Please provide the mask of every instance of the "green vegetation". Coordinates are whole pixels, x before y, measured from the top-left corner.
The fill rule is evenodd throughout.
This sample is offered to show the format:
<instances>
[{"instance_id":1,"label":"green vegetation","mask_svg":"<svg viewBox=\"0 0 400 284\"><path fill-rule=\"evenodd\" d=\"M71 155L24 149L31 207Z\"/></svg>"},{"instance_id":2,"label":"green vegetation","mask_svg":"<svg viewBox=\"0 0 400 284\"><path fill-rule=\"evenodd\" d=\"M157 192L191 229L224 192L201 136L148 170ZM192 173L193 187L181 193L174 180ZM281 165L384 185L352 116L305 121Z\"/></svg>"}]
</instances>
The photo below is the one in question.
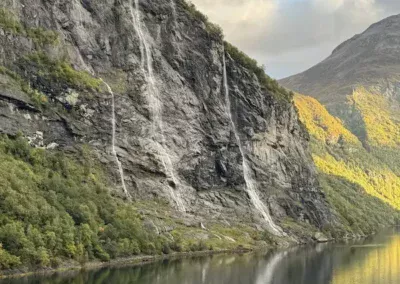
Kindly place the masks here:
<instances>
[{"instance_id":1,"label":"green vegetation","mask_svg":"<svg viewBox=\"0 0 400 284\"><path fill-rule=\"evenodd\" d=\"M20 259L19 257L12 255L5 250L3 248L1 244L0 245L0 270L8 269L14 267L15 267L21 264Z\"/></svg>"},{"instance_id":2,"label":"green vegetation","mask_svg":"<svg viewBox=\"0 0 400 284\"><path fill-rule=\"evenodd\" d=\"M72 259L83 262L96 258L105 261L115 257L145 253L160 253L164 245L163 239L148 233L143 229L141 218L133 206L111 197L103 180L104 175L86 149L82 149L80 154L82 162L60 153L31 148L21 136L13 140L3 136L0 141L0 218L0 268L13 268L18 266L41 267L56 266L66 259Z\"/></svg>"},{"instance_id":3,"label":"green vegetation","mask_svg":"<svg viewBox=\"0 0 400 284\"><path fill-rule=\"evenodd\" d=\"M206 29L209 34L213 37L218 40L222 40L224 36L223 31L221 27L209 21L207 16L197 10L196 6L192 3L187 2L186 0L179 0L181 5L182 5L192 18L205 24Z\"/></svg>"},{"instance_id":4,"label":"green vegetation","mask_svg":"<svg viewBox=\"0 0 400 284\"><path fill-rule=\"evenodd\" d=\"M51 30L47 30L43 28L39 27L40 28L25 28L27 37L30 38L36 43L41 46L50 45L57 45L59 42L59 34L56 32Z\"/></svg>"},{"instance_id":5,"label":"green vegetation","mask_svg":"<svg viewBox=\"0 0 400 284\"><path fill-rule=\"evenodd\" d=\"M366 234L372 232L381 226L394 225L399 219L400 199L400 178L397 171L392 170L397 167L386 163L391 159L385 155L386 151L377 151L385 148L376 148L370 152L364 149L360 141L344 126L340 120L330 115L324 107L316 100L307 96L295 95L295 104L299 113L299 117L311 135L311 147L314 161L319 171L320 181L330 203L340 217L343 227L330 230L340 237L347 231Z\"/></svg>"},{"instance_id":6,"label":"green vegetation","mask_svg":"<svg viewBox=\"0 0 400 284\"><path fill-rule=\"evenodd\" d=\"M33 28L27 27L21 24L19 20L15 17L13 13L1 7L0 12L0 27L9 32L18 35L24 36L33 40L37 44L41 46L50 45L55 45L59 43L59 36L57 32L49 30L46 30L40 27L38 28Z\"/></svg>"},{"instance_id":7,"label":"green vegetation","mask_svg":"<svg viewBox=\"0 0 400 284\"><path fill-rule=\"evenodd\" d=\"M299 221L289 217L287 217L282 221L281 225L285 232L289 232L294 235L300 237L307 239L311 239L313 238L315 233L319 231L318 229L317 229L312 225L308 223L303 222L299 222Z\"/></svg>"},{"instance_id":8,"label":"green vegetation","mask_svg":"<svg viewBox=\"0 0 400 284\"><path fill-rule=\"evenodd\" d=\"M7 31L12 33L15 34L22 34L24 30L23 26L21 24L18 20L16 20L14 16L11 12L7 10L2 8L1 10L0 8L0 27L1 27Z\"/></svg>"},{"instance_id":9,"label":"green vegetation","mask_svg":"<svg viewBox=\"0 0 400 284\"><path fill-rule=\"evenodd\" d=\"M280 86L277 81L271 78L265 74L264 68L258 65L257 61L251 58L237 48L231 44L225 41L224 43L225 47L225 51L237 62L242 66L247 69L253 72L257 77L261 85L262 86L273 93L276 97L282 99L286 101L291 101L293 97L293 93Z\"/></svg>"},{"instance_id":10,"label":"green vegetation","mask_svg":"<svg viewBox=\"0 0 400 284\"><path fill-rule=\"evenodd\" d=\"M233 226L225 227L218 225L210 226L209 230L184 226L180 222L169 217L170 208L160 203L150 205L143 203L128 203L112 196L107 188L106 176L87 147L82 147L75 156L56 151L51 151L30 147L22 136L18 135L14 140L4 136L0 136L0 270L17 268L30 269L41 267L56 267L65 262L73 260L82 263L92 260L108 261L113 258L132 256L142 254L149 255L222 249L251 248L259 241L264 241L268 244L273 243L268 233L261 233L247 226ZM172 232L159 235L144 225L151 220L173 227ZM148 208L158 208L149 211Z\"/></svg>"},{"instance_id":11,"label":"green vegetation","mask_svg":"<svg viewBox=\"0 0 400 284\"><path fill-rule=\"evenodd\" d=\"M392 110L393 102L389 101L386 97L380 94L373 93L364 88L360 87L355 90L350 98L350 100L353 104L360 112L366 128L368 143L371 145L381 147L395 147L400 146L400 116L397 109Z\"/></svg>"},{"instance_id":12,"label":"green vegetation","mask_svg":"<svg viewBox=\"0 0 400 284\"><path fill-rule=\"evenodd\" d=\"M99 90L102 81L93 77L88 72L75 70L66 60L54 60L50 58L45 54L40 52L23 57L18 64L24 69L28 68L48 85L56 85L75 88L79 90Z\"/></svg>"},{"instance_id":13,"label":"green vegetation","mask_svg":"<svg viewBox=\"0 0 400 284\"><path fill-rule=\"evenodd\" d=\"M350 231L357 233L369 234L375 232L380 228L386 226L392 226L397 224L400 220L400 216L399 212L393 209L390 205L371 195L365 194L364 188L343 178L334 175L320 174L320 178L321 184L326 194L328 201L338 213L340 220L341 227L331 228L328 231L333 234L333 237L343 237Z\"/></svg>"},{"instance_id":14,"label":"green vegetation","mask_svg":"<svg viewBox=\"0 0 400 284\"><path fill-rule=\"evenodd\" d=\"M24 80L16 73L8 69L3 66L0 66L0 74L6 75L14 81L14 87L16 87L27 94L32 100L32 101L37 108L42 109L46 107L48 102L47 96L35 89L34 89Z\"/></svg>"},{"instance_id":15,"label":"green vegetation","mask_svg":"<svg viewBox=\"0 0 400 284\"><path fill-rule=\"evenodd\" d=\"M322 142L329 143L333 143L344 142L358 146L362 146L357 137L344 127L342 122L337 118L329 114L325 107L320 104L317 100L311 97L296 94L294 102L298 112L300 120L304 123L309 133L316 139Z\"/></svg>"}]
</instances>

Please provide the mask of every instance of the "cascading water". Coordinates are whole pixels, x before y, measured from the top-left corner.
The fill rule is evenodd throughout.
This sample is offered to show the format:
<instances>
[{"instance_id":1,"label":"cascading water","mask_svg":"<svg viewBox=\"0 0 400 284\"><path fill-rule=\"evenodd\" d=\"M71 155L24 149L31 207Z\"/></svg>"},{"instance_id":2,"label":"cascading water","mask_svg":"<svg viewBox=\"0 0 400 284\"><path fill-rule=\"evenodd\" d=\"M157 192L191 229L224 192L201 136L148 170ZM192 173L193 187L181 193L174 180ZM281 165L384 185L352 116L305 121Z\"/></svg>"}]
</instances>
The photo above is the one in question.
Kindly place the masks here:
<instances>
[{"instance_id":1,"label":"cascading water","mask_svg":"<svg viewBox=\"0 0 400 284\"><path fill-rule=\"evenodd\" d=\"M171 9L172 11L172 15L175 27L176 25L177 27L177 16L176 5L174 1L175 0L170 0Z\"/></svg>"},{"instance_id":2,"label":"cascading water","mask_svg":"<svg viewBox=\"0 0 400 284\"><path fill-rule=\"evenodd\" d=\"M175 186L178 188L179 184L175 176L172 161L165 149L165 140L162 116L162 108L159 96L159 91L155 79L153 69L153 62L151 50L143 32L140 16L139 4L139 0L135 0L135 11L133 11L132 4L132 0L130 0L130 11L135 31L139 37L139 41L141 58L141 68L146 80L148 88L148 98L152 113L153 124L152 128L155 139L158 133L160 138L155 140L161 140L157 145L159 154L160 154L163 165L167 173L172 180ZM169 185L169 194L170 196L176 204L178 210L184 212L186 211L178 192L176 192Z\"/></svg>"},{"instance_id":3,"label":"cascading water","mask_svg":"<svg viewBox=\"0 0 400 284\"><path fill-rule=\"evenodd\" d=\"M130 201L132 198L128 191L126 187L124 175L124 173L121 162L119 160L118 155L116 151L115 145L116 129L116 125L115 104L115 97L113 92L110 86L105 82L101 79L102 83L107 87L107 89L111 96L111 98L112 106L111 104L112 110L111 120L112 122L112 153L115 158L117 164L123 190L126 196Z\"/></svg>"},{"instance_id":4,"label":"cascading water","mask_svg":"<svg viewBox=\"0 0 400 284\"><path fill-rule=\"evenodd\" d=\"M257 190L256 182L253 178L249 164L244 152L240 137L233 119L231 112L231 105L230 101L226 67L225 51L224 50L223 61L223 80L225 92L225 96L226 110L229 117L232 129L239 147L240 153L242 157L242 163L243 173L245 181L246 186L246 190L250 198L251 202L257 211L259 211L266 223L272 233L278 236L285 235L281 228L276 225L273 221L266 207L260 199L258 195Z\"/></svg>"}]
</instances>

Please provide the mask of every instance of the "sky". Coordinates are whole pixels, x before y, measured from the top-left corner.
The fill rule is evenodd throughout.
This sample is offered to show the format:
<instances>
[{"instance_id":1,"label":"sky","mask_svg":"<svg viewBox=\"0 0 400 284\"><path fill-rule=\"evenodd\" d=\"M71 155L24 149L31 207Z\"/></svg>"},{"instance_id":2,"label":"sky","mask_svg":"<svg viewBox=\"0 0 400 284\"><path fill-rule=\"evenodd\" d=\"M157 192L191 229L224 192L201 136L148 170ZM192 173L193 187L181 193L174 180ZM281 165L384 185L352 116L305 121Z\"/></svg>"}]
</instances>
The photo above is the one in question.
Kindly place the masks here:
<instances>
[{"instance_id":1,"label":"sky","mask_svg":"<svg viewBox=\"0 0 400 284\"><path fill-rule=\"evenodd\" d=\"M262 64L266 65L266 72L274 78L279 79L304 71L328 57L336 46L355 35L362 32L372 24L391 15L400 14L400 0L191 0L200 10L208 16L211 21L218 24L223 28L226 39Z\"/></svg>"}]
</instances>

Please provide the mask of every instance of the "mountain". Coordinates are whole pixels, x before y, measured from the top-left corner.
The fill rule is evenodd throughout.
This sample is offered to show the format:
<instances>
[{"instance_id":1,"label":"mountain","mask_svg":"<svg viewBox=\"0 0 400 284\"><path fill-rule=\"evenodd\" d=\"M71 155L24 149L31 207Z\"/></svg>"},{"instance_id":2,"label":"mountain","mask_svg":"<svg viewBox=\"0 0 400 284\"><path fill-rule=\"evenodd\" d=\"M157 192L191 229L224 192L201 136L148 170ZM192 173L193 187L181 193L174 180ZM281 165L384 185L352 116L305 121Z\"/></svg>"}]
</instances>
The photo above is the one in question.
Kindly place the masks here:
<instances>
[{"instance_id":1,"label":"mountain","mask_svg":"<svg viewBox=\"0 0 400 284\"><path fill-rule=\"evenodd\" d=\"M304 124L311 136L311 149L319 174L319 180L330 204L338 214L343 225L354 232L367 232L373 230L380 224L395 224L400 206L400 95L398 82L400 73L400 61L399 57L400 47L400 15L390 17L372 25L364 33L357 35L338 46L328 58L303 73L281 80L281 84L289 89L305 95L295 95L295 101L300 119Z\"/></svg>"},{"instance_id":2,"label":"mountain","mask_svg":"<svg viewBox=\"0 0 400 284\"><path fill-rule=\"evenodd\" d=\"M289 93L264 74L256 62L223 40L222 31L191 5L182 0L119 1L36 1L9 0L0 2L0 170L0 269L17 268L56 267L66 262L82 263L98 259L102 261L141 254L167 254L171 252L244 248L285 243L310 241L316 232L324 231L328 235L338 222L321 189L308 147L309 135L300 122Z\"/></svg>"},{"instance_id":3,"label":"mountain","mask_svg":"<svg viewBox=\"0 0 400 284\"><path fill-rule=\"evenodd\" d=\"M300 119L304 124L311 136L310 143L314 162L318 168L320 182L330 204L340 218L340 226L336 229L337 233L350 231L361 234L367 234L374 231L381 226L388 226L396 224L399 216L400 202L400 177L399 172L392 168L386 160L382 160L375 152L367 151L359 139L346 128L341 120L333 116L314 98L302 95L296 95L294 101L298 110Z\"/></svg>"},{"instance_id":4,"label":"mountain","mask_svg":"<svg viewBox=\"0 0 400 284\"><path fill-rule=\"evenodd\" d=\"M396 15L385 19L372 25L363 33L355 36L341 44L335 49L330 56L317 65L302 73L281 80L282 85L301 93L310 95L317 98L322 103L330 108L343 103L347 102L347 96L351 94L354 88L361 86L368 88L373 87L381 93L390 92L396 95L397 85L400 75L400 29L400 15Z\"/></svg>"},{"instance_id":5,"label":"mountain","mask_svg":"<svg viewBox=\"0 0 400 284\"><path fill-rule=\"evenodd\" d=\"M365 32L350 39L338 46L328 58L303 73L279 81L282 85L297 92L315 97L334 115L340 117L351 130L366 144L379 145L399 145L399 139L398 135L399 125L400 95L398 82L400 77L400 14L383 20L369 27ZM373 115L377 113L382 113L382 117Z\"/></svg>"}]
</instances>

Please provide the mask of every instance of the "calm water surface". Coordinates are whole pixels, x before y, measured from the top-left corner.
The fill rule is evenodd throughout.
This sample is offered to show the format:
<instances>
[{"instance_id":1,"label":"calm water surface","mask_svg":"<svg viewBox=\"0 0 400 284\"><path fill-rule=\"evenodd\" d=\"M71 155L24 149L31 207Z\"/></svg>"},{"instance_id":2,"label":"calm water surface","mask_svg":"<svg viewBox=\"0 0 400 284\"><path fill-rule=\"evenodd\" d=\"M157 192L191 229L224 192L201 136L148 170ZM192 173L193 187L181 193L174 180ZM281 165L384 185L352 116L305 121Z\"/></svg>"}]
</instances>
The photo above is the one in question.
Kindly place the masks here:
<instances>
[{"instance_id":1,"label":"calm water surface","mask_svg":"<svg viewBox=\"0 0 400 284\"><path fill-rule=\"evenodd\" d=\"M363 240L332 244L322 244L273 252L265 254L222 255L165 261L140 267L107 268L86 272L70 272L57 274L45 277L39 276L0 281L0 284L6 283L15 284L53 283L100 284L106 283L171 284L264 284L322 284L326 283L339 284L400 284L400 232L397 228L387 232Z\"/></svg>"}]
</instances>

